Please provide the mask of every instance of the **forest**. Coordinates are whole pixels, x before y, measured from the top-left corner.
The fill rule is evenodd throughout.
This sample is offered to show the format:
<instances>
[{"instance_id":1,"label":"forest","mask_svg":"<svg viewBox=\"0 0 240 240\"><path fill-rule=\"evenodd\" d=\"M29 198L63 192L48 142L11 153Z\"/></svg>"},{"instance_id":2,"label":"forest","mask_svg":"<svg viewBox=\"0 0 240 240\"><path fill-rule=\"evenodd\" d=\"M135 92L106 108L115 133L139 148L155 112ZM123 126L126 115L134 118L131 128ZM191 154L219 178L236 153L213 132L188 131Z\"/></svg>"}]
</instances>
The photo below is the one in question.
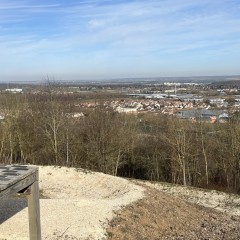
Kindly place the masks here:
<instances>
[{"instance_id":1,"label":"forest","mask_svg":"<svg viewBox=\"0 0 240 240\"><path fill-rule=\"evenodd\" d=\"M103 100L103 96L93 95L88 97L99 103L98 107L85 111L82 117L73 117L73 113L82 109L76 109L77 103L88 99L80 94L55 94L50 91L43 94L22 94L0 93L1 114L5 117L0 122L0 158L2 164L13 164L17 163L26 164L67 166L86 169L124 177L155 181L161 181L240 193L240 119L238 113L226 123L221 123L193 122L159 114L144 113L134 114L117 113L101 104ZM115 96L104 96L112 98Z\"/></svg>"}]
</instances>

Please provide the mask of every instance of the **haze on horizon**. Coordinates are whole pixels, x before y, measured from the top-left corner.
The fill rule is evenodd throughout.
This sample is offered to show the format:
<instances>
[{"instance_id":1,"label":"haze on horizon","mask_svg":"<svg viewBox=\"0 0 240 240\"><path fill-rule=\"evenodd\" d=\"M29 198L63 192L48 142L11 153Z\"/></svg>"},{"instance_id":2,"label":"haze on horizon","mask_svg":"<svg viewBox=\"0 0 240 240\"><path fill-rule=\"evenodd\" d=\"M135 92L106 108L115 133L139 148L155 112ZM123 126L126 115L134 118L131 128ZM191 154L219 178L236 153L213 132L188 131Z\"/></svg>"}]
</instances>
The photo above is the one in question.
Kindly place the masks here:
<instances>
[{"instance_id":1,"label":"haze on horizon","mask_svg":"<svg viewBox=\"0 0 240 240\"><path fill-rule=\"evenodd\" d=\"M240 4L239 0L142 0L73 0L69 1L63 0L44 0L40 1L26 0L1 0L0 5L0 81L8 81L41 80L46 75L60 80L90 79L147 77L227 75L239 75L240 43Z\"/></svg>"}]
</instances>

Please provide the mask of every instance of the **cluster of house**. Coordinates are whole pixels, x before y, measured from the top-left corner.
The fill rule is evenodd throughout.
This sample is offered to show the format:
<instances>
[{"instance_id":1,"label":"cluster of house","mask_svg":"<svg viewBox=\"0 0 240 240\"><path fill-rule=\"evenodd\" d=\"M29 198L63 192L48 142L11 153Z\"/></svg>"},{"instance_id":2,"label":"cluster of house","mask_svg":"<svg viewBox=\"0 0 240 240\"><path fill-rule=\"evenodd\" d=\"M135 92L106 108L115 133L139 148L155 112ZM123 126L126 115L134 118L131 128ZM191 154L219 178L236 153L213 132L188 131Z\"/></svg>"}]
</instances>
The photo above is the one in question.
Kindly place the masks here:
<instances>
[{"instance_id":1,"label":"cluster of house","mask_svg":"<svg viewBox=\"0 0 240 240\"><path fill-rule=\"evenodd\" d=\"M189 102L166 100L143 99L136 99L134 100L114 101L110 102L109 104L112 108L118 112L132 113L135 112L159 112L170 115L174 114L177 110L182 109L202 108L207 108L208 104L201 102L197 103Z\"/></svg>"},{"instance_id":2,"label":"cluster of house","mask_svg":"<svg viewBox=\"0 0 240 240\"><path fill-rule=\"evenodd\" d=\"M194 103L190 101L189 102L181 101L176 101L168 99L169 100L163 99L131 99L124 99L120 100L110 101L105 101L102 105L106 108L110 108L117 112L122 113L128 113L151 112L157 112L165 114L174 116L178 118L184 119L188 119L192 121L206 121L214 123L217 122L226 122L229 117L228 113L224 110L214 110L210 109L210 107L207 103L201 102ZM85 102L87 103L82 103L78 105L84 108L95 108L100 104L96 102ZM75 115L72 117L79 117L79 115Z\"/></svg>"},{"instance_id":3,"label":"cluster of house","mask_svg":"<svg viewBox=\"0 0 240 240\"><path fill-rule=\"evenodd\" d=\"M146 100L144 101L120 101L122 102L117 101L111 102L111 107L118 112L122 113L147 112L145 111L156 112L160 112L164 114L172 115L178 118L182 119L186 119L190 120L194 122L199 121L205 121L213 123L219 122L222 123L226 122L229 118L229 114L224 110L212 110L204 103L199 104L195 105L191 102L171 101L157 101L151 100L152 101Z\"/></svg>"}]
</instances>

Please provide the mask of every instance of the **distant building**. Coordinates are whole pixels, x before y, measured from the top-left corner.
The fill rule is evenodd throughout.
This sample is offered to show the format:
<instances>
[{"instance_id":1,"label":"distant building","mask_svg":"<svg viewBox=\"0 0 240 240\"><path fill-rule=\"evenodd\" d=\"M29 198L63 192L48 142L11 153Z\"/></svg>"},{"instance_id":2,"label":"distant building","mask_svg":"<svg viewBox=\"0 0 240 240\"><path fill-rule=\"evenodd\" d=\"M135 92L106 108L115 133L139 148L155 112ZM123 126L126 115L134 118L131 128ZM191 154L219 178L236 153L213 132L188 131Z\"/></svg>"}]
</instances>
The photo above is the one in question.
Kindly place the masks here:
<instances>
[{"instance_id":1,"label":"distant building","mask_svg":"<svg viewBox=\"0 0 240 240\"><path fill-rule=\"evenodd\" d=\"M81 113L73 113L72 116L74 118L78 118L86 116L83 114L85 113L79 112Z\"/></svg>"},{"instance_id":2,"label":"distant building","mask_svg":"<svg viewBox=\"0 0 240 240\"><path fill-rule=\"evenodd\" d=\"M228 106L228 102L224 101L226 100L222 98L211 98L213 99L209 99L210 104L215 105L218 107L227 107Z\"/></svg>"},{"instance_id":3,"label":"distant building","mask_svg":"<svg viewBox=\"0 0 240 240\"><path fill-rule=\"evenodd\" d=\"M212 98L214 99L209 99L210 104L223 104L225 100L226 99L218 98Z\"/></svg>"},{"instance_id":4,"label":"distant building","mask_svg":"<svg viewBox=\"0 0 240 240\"><path fill-rule=\"evenodd\" d=\"M174 83L176 82L164 82L164 85L167 86L181 86L181 83L176 83L178 82Z\"/></svg>"},{"instance_id":5,"label":"distant building","mask_svg":"<svg viewBox=\"0 0 240 240\"><path fill-rule=\"evenodd\" d=\"M121 107L120 106L116 108L116 111L120 113L132 113L137 112L137 108L133 108Z\"/></svg>"},{"instance_id":6,"label":"distant building","mask_svg":"<svg viewBox=\"0 0 240 240\"><path fill-rule=\"evenodd\" d=\"M215 122L224 122L228 120L229 118L229 114L222 110L217 110L199 109L192 109L190 110L181 110L176 112L175 115L177 117L183 119L189 119L197 121L206 121L214 123Z\"/></svg>"},{"instance_id":7,"label":"distant building","mask_svg":"<svg viewBox=\"0 0 240 240\"><path fill-rule=\"evenodd\" d=\"M23 89L17 88L12 88L10 89L5 89L5 92L20 93L24 92L23 91Z\"/></svg>"}]
</instances>

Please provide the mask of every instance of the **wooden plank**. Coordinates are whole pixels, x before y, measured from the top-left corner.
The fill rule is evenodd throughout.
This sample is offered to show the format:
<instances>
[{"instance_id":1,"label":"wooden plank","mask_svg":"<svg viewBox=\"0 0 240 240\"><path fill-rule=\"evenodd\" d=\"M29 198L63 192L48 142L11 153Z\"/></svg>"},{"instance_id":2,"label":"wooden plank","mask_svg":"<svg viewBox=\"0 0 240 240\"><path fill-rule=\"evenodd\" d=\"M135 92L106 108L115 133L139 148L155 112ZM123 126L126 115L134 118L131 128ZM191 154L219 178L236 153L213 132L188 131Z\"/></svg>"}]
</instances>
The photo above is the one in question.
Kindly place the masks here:
<instances>
[{"instance_id":1,"label":"wooden plank","mask_svg":"<svg viewBox=\"0 0 240 240\"><path fill-rule=\"evenodd\" d=\"M30 187L30 194L28 197L28 204L29 222L29 232L30 240L41 240L41 231L40 216L40 212L39 193L38 175L38 171L36 171L36 180Z\"/></svg>"},{"instance_id":2,"label":"wooden plank","mask_svg":"<svg viewBox=\"0 0 240 240\"><path fill-rule=\"evenodd\" d=\"M9 165L5 166L0 166L0 192L4 190L25 178L35 172L36 168L36 167L29 166L23 165Z\"/></svg>"},{"instance_id":3,"label":"wooden plank","mask_svg":"<svg viewBox=\"0 0 240 240\"><path fill-rule=\"evenodd\" d=\"M5 185L4 188L4 190L0 191L0 199L3 198L10 196L17 193L23 189L28 187L36 181L37 181L37 174L35 171L33 174L32 172L30 176L26 176L23 180L22 178L21 180L5 189Z\"/></svg>"}]
</instances>

